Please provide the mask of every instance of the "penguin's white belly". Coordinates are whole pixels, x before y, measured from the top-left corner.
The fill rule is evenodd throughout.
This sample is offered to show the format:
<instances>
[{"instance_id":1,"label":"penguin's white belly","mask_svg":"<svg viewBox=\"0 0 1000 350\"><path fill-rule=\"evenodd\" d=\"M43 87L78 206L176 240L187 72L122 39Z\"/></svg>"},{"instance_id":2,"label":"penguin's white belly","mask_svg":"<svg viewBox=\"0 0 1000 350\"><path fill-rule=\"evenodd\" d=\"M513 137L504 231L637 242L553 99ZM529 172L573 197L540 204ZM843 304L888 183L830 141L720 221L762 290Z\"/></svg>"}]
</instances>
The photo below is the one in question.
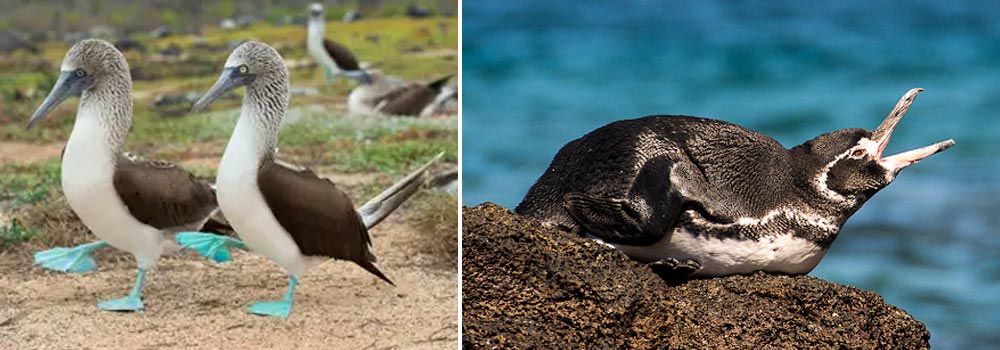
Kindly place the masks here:
<instances>
[{"instance_id":1,"label":"penguin's white belly","mask_svg":"<svg viewBox=\"0 0 1000 350\"><path fill-rule=\"evenodd\" d=\"M703 267L692 275L702 277L752 273L756 271L762 271L795 274L804 274L809 272L817 265L827 250L806 239L797 237L791 232L765 236L757 240L747 239L723 239L694 235L683 228L678 228L671 234L666 236L658 242L649 246L633 246L610 244L634 259L645 262L651 262L672 257L682 262L688 259L696 261Z\"/></svg>"},{"instance_id":2,"label":"penguin's white belly","mask_svg":"<svg viewBox=\"0 0 1000 350\"><path fill-rule=\"evenodd\" d=\"M88 228L100 239L117 248L135 254L141 268L150 268L155 265L161 253L164 240L160 231L139 221L133 217L118 195L113 185L114 165L109 149L105 142L105 132L103 127L88 118L78 118L66 147L62 163L62 173L61 180L63 191L70 206Z\"/></svg>"}]
</instances>

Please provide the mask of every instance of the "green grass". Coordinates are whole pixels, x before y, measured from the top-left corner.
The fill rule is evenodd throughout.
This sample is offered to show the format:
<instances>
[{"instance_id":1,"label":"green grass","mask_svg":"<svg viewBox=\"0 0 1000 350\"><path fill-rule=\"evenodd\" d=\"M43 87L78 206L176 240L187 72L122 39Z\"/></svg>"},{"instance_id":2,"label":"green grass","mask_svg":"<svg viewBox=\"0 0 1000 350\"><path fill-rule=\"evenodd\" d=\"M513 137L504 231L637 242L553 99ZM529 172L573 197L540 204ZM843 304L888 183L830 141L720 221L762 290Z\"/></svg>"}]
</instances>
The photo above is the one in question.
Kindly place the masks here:
<instances>
[{"instance_id":1,"label":"green grass","mask_svg":"<svg viewBox=\"0 0 1000 350\"><path fill-rule=\"evenodd\" d=\"M60 167L58 161L54 160L39 164L12 164L0 165L0 200L8 200L13 208L17 209L42 202L48 198L51 193L55 192L60 180Z\"/></svg>"}]
</instances>

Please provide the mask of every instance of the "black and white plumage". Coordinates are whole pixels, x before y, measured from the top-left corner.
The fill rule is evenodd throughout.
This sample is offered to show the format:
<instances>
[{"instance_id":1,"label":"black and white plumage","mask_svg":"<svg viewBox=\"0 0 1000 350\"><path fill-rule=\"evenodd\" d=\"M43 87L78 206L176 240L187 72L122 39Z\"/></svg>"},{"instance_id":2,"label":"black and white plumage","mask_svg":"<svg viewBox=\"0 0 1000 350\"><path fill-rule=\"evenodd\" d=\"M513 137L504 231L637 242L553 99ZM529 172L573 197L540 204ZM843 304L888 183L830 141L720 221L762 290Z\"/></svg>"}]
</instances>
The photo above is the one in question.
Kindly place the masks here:
<instances>
[{"instance_id":1,"label":"black and white plumage","mask_svg":"<svg viewBox=\"0 0 1000 350\"><path fill-rule=\"evenodd\" d=\"M697 276L714 276L762 271L796 274L808 273L816 266L839 232L845 221L879 190L893 181L900 170L953 145L952 139L889 157L881 156L892 132L921 89L914 89L905 94L895 108L874 132L861 129L844 129L821 135L788 150L768 136L724 121L685 116L653 116L611 123L565 145L515 210L519 214L540 219L545 223L592 237L618 248L634 259Z\"/></svg>"},{"instance_id":2,"label":"black and white plumage","mask_svg":"<svg viewBox=\"0 0 1000 350\"><path fill-rule=\"evenodd\" d=\"M341 44L325 38L325 11L322 5L317 2L311 5L307 28L307 49L311 56L316 60L318 65L332 77L338 75L342 75L363 81L367 80L366 73L362 69L356 57L348 48Z\"/></svg>"}]
</instances>

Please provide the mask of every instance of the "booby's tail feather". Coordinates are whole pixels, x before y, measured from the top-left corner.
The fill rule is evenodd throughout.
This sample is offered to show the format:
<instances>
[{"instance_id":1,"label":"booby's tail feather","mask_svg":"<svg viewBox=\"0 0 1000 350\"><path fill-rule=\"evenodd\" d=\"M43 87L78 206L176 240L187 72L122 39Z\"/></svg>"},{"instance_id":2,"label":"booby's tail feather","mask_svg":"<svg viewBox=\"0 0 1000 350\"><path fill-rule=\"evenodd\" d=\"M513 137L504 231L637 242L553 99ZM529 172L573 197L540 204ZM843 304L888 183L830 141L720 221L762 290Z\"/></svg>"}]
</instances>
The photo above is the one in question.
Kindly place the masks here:
<instances>
[{"instance_id":1,"label":"booby's tail feather","mask_svg":"<svg viewBox=\"0 0 1000 350\"><path fill-rule=\"evenodd\" d=\"M356 263L367 271L373 274L391 285L395 286L394 282L393 282L376 266L370 261L354 261Z\"/></svg>"},{"instance_id":2,"label":"booby's tail feather","mask_svg":"<svg viewBox=\"0 0 1000 350\"><path fill-rule=\"evenodd\" d=\"M426 179L426 172L428 168L442 157L444 153L442 152L413 172L361 206L358 211L362 217L365 227L369 229L375 226L391 213L416 192Z\"/></svg>"}]
</instances>

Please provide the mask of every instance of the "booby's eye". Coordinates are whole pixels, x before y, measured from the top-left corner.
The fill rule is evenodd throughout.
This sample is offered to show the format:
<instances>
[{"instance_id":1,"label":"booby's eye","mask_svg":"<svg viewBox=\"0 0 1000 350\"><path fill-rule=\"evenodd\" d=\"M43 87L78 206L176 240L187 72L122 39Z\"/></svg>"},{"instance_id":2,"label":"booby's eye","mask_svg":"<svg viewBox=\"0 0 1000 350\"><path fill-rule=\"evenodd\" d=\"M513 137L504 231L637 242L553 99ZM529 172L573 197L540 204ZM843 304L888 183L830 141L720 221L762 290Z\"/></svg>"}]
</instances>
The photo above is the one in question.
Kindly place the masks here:
<instances>
[{"instance_id":1,"label":"booby's eye","mask_svg":"<svg viewBox=\"0 0 1000 350\"><path fill-rule=\"evenodd\" d=\"M241 74L247 74L248 72L248 67L245 65L241 65L238 69Z\"/></svg>"},{"instance_id":2,"label":"booby's eye","mask_svg":"<svg viewBox=\"0 0 1000 350\"><path fill-rule=\"evenodd\" d=\"M75 70L74 73L76 77L83 77L87 75L86 71L81 68L79 68Z\"/></svg>"},{"instance_id":3,"label":"booby's eye","mask_svg":"<svg viewBox=\"0 0 1000 350\"><path fill-rule=\"evenodd\" d=\"M855 158L859 158L863 156L866 152L862 149L855 149L851 154L851 156Z\"/></svg>"}]
</instances>

